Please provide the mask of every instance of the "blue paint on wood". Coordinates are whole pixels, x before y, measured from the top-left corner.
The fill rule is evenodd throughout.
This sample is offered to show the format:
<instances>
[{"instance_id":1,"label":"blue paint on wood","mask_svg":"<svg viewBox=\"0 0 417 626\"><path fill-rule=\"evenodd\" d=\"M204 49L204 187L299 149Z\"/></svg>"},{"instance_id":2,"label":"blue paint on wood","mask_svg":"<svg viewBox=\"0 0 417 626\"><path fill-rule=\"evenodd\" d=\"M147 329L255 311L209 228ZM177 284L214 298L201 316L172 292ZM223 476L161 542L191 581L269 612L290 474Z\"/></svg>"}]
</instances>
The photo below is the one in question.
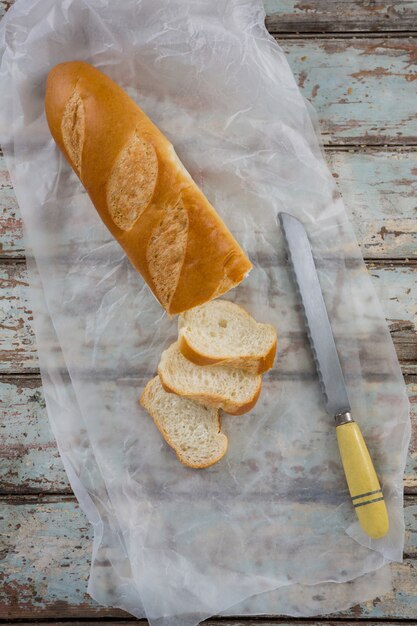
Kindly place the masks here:
<instances>
[{"instance_id":1,"label":"blue paint on wood","mask_svg":"<svg viewBox=\"0 0 417 626\"><path fill-rule=\"evenodd\" d=\"M100 609L86 593L86 588L90 565L92 533L87 520L75 502L51 497L48 502L18 503L1 503L0 514L2 529L3 551L2 572L4 577L0 593L0 619L16 619L81 616L120 615L118 611ZM394 592L376 601L371 601L339 614L344 617L393 618L412 619L415 615L417 600L415 589L417 585L417 569L415 560L408 560L403 564L392 565ZM411 500L406 508L406 552L417 552L416 532L412 532L417 511L417 500Z\"/></svg>"}]
</instances>

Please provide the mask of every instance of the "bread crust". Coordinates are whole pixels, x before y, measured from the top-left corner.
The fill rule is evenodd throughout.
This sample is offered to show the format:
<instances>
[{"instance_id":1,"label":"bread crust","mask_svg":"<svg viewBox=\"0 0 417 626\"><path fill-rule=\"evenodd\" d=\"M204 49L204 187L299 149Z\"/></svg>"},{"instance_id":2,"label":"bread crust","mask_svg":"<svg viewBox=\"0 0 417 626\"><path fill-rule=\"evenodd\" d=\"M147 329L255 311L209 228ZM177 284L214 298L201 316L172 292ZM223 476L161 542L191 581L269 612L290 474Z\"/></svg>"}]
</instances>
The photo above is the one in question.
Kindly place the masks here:
<instances>
[{"instance_id":1,"label":"bread crust","mask_svg":"<svg viewBox=\"0 0 417 626\"><path fill-rule=\"evenodd\" d=\"M162 370L158 369L158 373L162 386L166 392L175 394L189 399L204 405L216 408L221 408L226 413L232 415L242 415L250 411L256 404L261 392L262 386L262 380L260 377L258 385L250 401L242 405L230 401L226 401L221 395L201 394L185 394L170 386L164 378Z\"/></svg>"},{"instance_id":2,"label":"bread crust","mask_svg":"<svg viewBox=\"0 0 417 626\"><path fill-rule=\"evenodd\" d=\"M146 399L149 387L153 381L152 380L148 382L143 391L140 398L140 404L148 411L159 431L167 443L174 451L177 457L183 465L193 469L204 469L213 465L220 461L226 454L228 447L228 439L221 431L221 418L219 412L217 412L218 428L218 433L222 435L223 447L217 457L214 457L205 463L189 463L186 458L182 455L180 451L170 438L160 422L152 413L150 408L147 404Z\"/></svg>"},{"instance_id":3,"label":"bread crust","mask_svg":"<svg viewBox=\"0 0 417 626\"><path fill-rule=\"evenodd\" d=\"M52 136L85 187L102 220L125 251L132 264L141 274L160 302L161 290L157 282L165 277L151 275L147 254L147 246L168 212L180 203L187 213L187 235L183 253L176 268L176 283L168 300L161 303L170 315L181 313L224 293L241 282L253 266L214 209L183 167L170 143L166 138L129 96L108 77L87 63L81 62L67 62L54 67L47 77L45 107L47 120ZM153 187L141 178L144 189L141 199L143 203L137 217L133 215L133 224L119 216L115 222L115 210L110 211L108 203L118 196L112 189L110 201L106 189L111 180L114 188L114 173L130 159L126 155L126 147L133 141L135 133L142 143L137 149L150 154L154 149L157 160L157 168L149 155L150 171L157 179ZM66 116L64 127L71 132L71 119L68 112L68 104L72 100L82 115L75 120L73 143L67 142L67 150L62 132L64 112ZM128 198L131 187L122 192ZM128 181L121 180L121 184L132 184Z\"/></svg>"},{"instance_id":4,"label":"bread crust","mask_svg":"<svg viewBox=\"0 0 417 626\"><path fill-rule=\"evenodd\" d=\"M215 358L195 350L188 340L184 333L180 329L178 337L178 347L183 356L197 365L203 366L216 365L221 365L221 364L243 369L252 373L263 374L272 368L274 363L277 346L277 340L276 336L273 344L267 354L261 357L250 355L246 355L237 357L225 358Z\"/></svg>"}]
</instances>

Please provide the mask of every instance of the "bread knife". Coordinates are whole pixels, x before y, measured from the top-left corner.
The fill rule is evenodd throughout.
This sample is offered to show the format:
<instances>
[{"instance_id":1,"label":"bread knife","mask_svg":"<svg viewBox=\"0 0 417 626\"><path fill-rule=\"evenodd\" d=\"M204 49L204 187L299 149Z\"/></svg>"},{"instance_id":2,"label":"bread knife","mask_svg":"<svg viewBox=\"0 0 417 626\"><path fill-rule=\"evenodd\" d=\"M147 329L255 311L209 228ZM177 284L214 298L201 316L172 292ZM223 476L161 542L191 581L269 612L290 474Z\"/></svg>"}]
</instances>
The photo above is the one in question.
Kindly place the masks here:
<instances>
[{"instance_id":1,"label":"bread knife","mask_svg":"<svg viewBox=\"0 0 417 626\"><path fill-rule=\"evenodd\" d=\"M353 506L363 529L368 536L374 539L382 538L387 532L389 527L388 515L381 487L366 445L358 425L353 419L343 374L309 241L305 228L299 220L287 213L282 212L278 215L288 250L289 261L293 272L298 294L302 303L307 333L324 398L326 411L335 419L337 439L343 467Z\"/></svg>"}]
</instances>

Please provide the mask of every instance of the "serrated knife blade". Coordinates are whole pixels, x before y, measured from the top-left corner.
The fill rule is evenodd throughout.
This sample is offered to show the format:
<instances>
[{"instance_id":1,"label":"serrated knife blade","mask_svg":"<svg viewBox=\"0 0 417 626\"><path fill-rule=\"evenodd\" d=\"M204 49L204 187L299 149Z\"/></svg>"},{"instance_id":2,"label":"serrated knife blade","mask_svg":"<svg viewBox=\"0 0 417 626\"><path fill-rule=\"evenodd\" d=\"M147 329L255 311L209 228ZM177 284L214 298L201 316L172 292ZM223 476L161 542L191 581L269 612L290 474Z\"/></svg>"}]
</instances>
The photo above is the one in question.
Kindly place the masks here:
<instances>
[{"instance_id":1,"label":"serrated knife blade","mask_svg":"<svg viewBox=\"0 0 417 626\"><path fill-rule=\"evenodd\" d=\"M333 416L350 412L350 406L345 381L336 347L332 330L322 293L309 241L304 226L299 220L287 213L280 213L279 218L286 242L295 281L302 305L308 336L322 391L324 395L326 411Z\"/></svg>"},{"instance_id":2,"label":"serrated knife blade","mask_svg":"<svg viewBox=\"0 0 417 626\"><path fill-rule=\"evenodd\" d=\"M381 539L389 530L389 520L382 490L369 453L358 424L352 419L349 399L343 374L320 284L309 240L304 226L298 219L287 213L279 213L279 219L287 245L289 258L296 287L302 304L308 336L320 383L323 392L326 411L335 418L337 438L344 471L353 505L361 525L366 534L373 539Z\"/></svg>"}]
</instances>

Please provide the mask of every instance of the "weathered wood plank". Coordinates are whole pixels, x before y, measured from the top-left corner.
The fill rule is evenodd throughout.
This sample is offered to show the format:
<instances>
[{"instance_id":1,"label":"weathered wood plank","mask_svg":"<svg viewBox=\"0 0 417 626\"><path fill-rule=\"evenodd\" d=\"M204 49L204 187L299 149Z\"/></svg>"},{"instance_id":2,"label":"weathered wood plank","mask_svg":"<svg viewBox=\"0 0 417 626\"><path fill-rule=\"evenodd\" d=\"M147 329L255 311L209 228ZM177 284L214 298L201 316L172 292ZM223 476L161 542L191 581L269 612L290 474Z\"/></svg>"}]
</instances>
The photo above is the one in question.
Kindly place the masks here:
<instances>
[{"instance_id":1,"label":"weathered wood plank","mask_svg":"<svg viewBox=\"0 0 417 626\"><path fill-rule=\"evenodd\" d=\"M0 373L38 373L38 362L34 334L32 328L32 314L29 308L27 274L25 265L21 263L3 263L0 267ZM400 361L417 366L417 335L415 327L417 316L417 264L411 264L402 266L392 265L377 265L371 263L371 272L384 312L392 329L392 335Z\"/></svg>"},{"instance_id":2,"label":"weathered wood plank","mask_svg":"<svg viewBox=\"0 0 417 626\"><path fill-rule=\"evenodd\" d=\"M71 493L71 489L56 446L55 440L48 421L40 378L23 377L0 378L0 412L2 416L0 427L0 494L55 493ZM411 408L412 438L404 478L405 494L417 494L417 376L407 378L407 389Z\"/></svg>"},{"instance_id":3,"label":"weathered wood plank","mask_svg":"<svg viewBox=\"0 0 417 626\"><path fill-rule=\"evenodd\" d=\"M314 621L305 619L301 622L298 620L287 618L292 621L285 621L285 619L273 617L256 617L256 621L251 617L240 616L242 617L225 617L210 619L201 622L201 626L278 626L293 626L300 623L304 626L323 626L323 622L328 622L326 618L321 619L318 616ZM147 620L131 618L129 615L124 615L123 619L119 619L114 621L110 618L106 619L106 626L122 626L131 625L134 619L137 626L148 626L149 622ZM94 618L87 621L74 620L67 622L60 620L60 626L96 626L103 623L99 618L96 622ZM357 621L339 620L338 618L337 622L331 622L331 626L357 626ZM404 622L397 622L384 620L384 624L388 626L404 626ZM379 621L366 620L366 626L376 626L381 625ZM44 622L36 620L37 626L50 626L50 622ZM25 622L19 621L19 626L28 626L34 622ZM17 622L3 622L6 626L10 626Z\"/></svg>"},{"instance_id":4,"label":"weathered wood plank","mask_svg":"<svg viewBox=\"0 0 417 626\"><path fill-rule=\"evenodd\" d=\"M365 143L378 144L417 144L417 116L414 105L415 94L417 39L412 38L314 39L281 40L281 43L304 95L311 100L317 111L324 142L336 145ZM302 13L306 5L299 3L298 7ZM327 4L342 5L341 1Z\"/></svg>"},{"instance_id":5,"label":"weathered wood plank","mask_svg":"<svg viewBox=\"0 0 417 626\"><path fill-rule=\"evenodd\" d=\"M0 493L27 493L50 492L71 493L71 489L57 449L56 443L47 416L40 377L15 377L0 380L0 412L2 416L0 427Z\"/></svg>"},{"instance_id":6,"label":"weathered wood plank","mask_svg":"<svg viewBox=\"0 0 417 626\"><path fill-rule=\"evenodd\" d=\"M331 171L337 181L365 258L417 258L417 151L390 151L350 152L329 149L326 154ZM24 254L22 222L19 210L6 169L4 158L0 156L0 256L11 258L21 258Z\"/></svg>"},{"instance_id":7,"label":"weathered wood plank","mask_svg":"<svg viewBox=\"0 0 417 626\"><path fill-rule=\"evenodd\" d=\"M28 290L27 273L25 264L17 263L0 265L0 372L38 372L38 360L35 339L32 325L33 317L28 305Z\"/></svg>"},{"instance_id":8,"label":"weathered wood plank","mask_svg":"<svg viewBox=\"0 0 417 626\"><path fill-rule=\"evenodd\" d=\"M382 307L384 314L387 319L395 342L397 334L403 333L408 329L415 332L415 324L417 320L417 264L409 265L405 265L387 264L382 266L376 263L370 262L367 266ZM413 351L411 358L417 358L417 352ZM400 353L399 358L403 360L409 360L409 357L403 358Z\"/></svg>"},{"instance_id":9,"label":"weathered wood plank","mask_svg":"<svg viewBox=\"0 0 417 626\"><path fill-rule=\"evenodd\" d=\"M40 501L34 498L4 500L1 504L2 529L2 562L3 584L0 590L0 619L53 619L126 616L120 610L100 608L86 593L91 550L92 531L77 503L71 498L48 497ZM368 602L340 614L346 618L353 617L404 619L414 619L417 606L415 591L417 583L417 562L409 557L404 563L393 565L394 591L376 602ZM407 498L405 511L406 525L406 553L415 555L417 548L417 536L413 531L417 509L417 498Z\"/></svg>"},{"instance_id":10,"label":"weathered wood plank","mask_svg":"<svg viewBox=\"0 0 417 626\"><path fill-rule=\"evenodd\" d=\"M417 2L404 0L378 0L377 2L369 0L263 0L267 16L266 21L266 26L271 33L325 33L349 31L359 32L374 31L407 31L415 30L417 25Z\"/></svg>"},{"instance_id":11,"label":"weathered wood plank","mask_svg":"<svg viewBox=\"0 0 417 626\"><path fill-rule=\"evenodd\" d=\"M407 31L416 29L417 19L417 9L415 1L405 0L381 0L377 2L360 0L306 0L264 0L264 5L267 16L266 25L270 32L295 33L334 32L353 31L357 32L370 31ZM8 9L15 0L0 0L0 19Z\"/></svg>"},{"instance_id":12,"label":"weathered wood plank","mask_svg":"<svg viewBox=\"0 0 417 626\"><path fill-rule=\"evenodd\" d=\"M327 144L417 144L417 114L414 106L416 94L415 81L417 77L415 66L417 51L417 38L389 39L336 39L281 40L281 44L304 96L310 100L315 107L321 128L323 142Z\"/></svg>"},{"instance_id":13,"label":"weathered wood plank","mask_svg":"<svg viewBox=\"0 0 417 626\"><path fill-rule=\"evenodd\" d=\"M278 626L291 626L302 623L305 626L323 626L323 621L327 622L326 618L320 619L320 616L313 621L305 619L301 622L297 620L289 618L292 621L287 621L273 617L257 617L255 623L253 617L242 617L225 617L210 619L201 622L201 626ZM114 621L110 618L106 619L106 626L122 626L131 625L134 619L137 626L148 626L149 622L147 620L131 618L127 615L123 615L123 619L119 619ZM60 626L97 626L103 623L100 619L96 621L92 618L86 622L75 620L68 622L60 620ZM337 620L337 622L331 622L331 626L357 626L357 621ZM385 626L404 626L404 622L397 622L384 620ZM381 625L379 621L366 620L366 626L376 626ZM44 622L36 620L37 626L50 626L51 622ZM26 626L33 625L33 622L25 622L19 621L19 626ZM6 626L10 626L17 622L3 622Z\"/></svg>"},{"instance_id":14,"label":"weathered wood plank","mask_svg":"<svg viewBox=\"0 0 417 626\"><path fill-rule=\"evenodd\" d=\"M366 152L347 152L327 150L326 155L331 170L337 182L363 254L365 258L417 258L417 152L403 152L399 151L385 152L370 151Z\"/></svg>"},{"instance_id":15,"label":"weathered wood plank","mask_svg":"<svg viewBox=\"0 0 417 626\"><path fill-rule=\"evenodd\" d=\"M0 0L0 19L1 19L14 2L14 0Z\"/></svg>"},{"instance_id":16,"label":"weathered wood plank","mask_svg":"<svg viewBox=\"0 0 417 626\"><path fill-rule=\"evenodd\" d=\"M54 438L48 422L39 381L11 378L9 380L0 380L0 408L4 416L2 438L0 466L0 492L8 494L49 492L72 493L56 449ZM405 493L417 493L417 377L410 377L406 384L411 405L411 415L413 434L404 479Z\"/></svg>"},{"instance_id":17,"label":"weathered wood plank","mask_svg":"<svg viewBox=\"0 0 417 626\"><path fill-rule=\"evenodd\" d=\"M0 154L0 256L7 257L19 257L24 256L23 233L23 228L21 215L6 166L4 157Z\"/></svg>"},{"instance_id":18,"label":"weathered wood plank","mask_svg":"<svg viewBox=\"0 0 417 626\"><path fill-rule=\"evenodd\" d=\"M410 403L410 414L412 429L411 440L407 460L404 478L404 485L405 493L412 494L410 493L417 494L417 377L411 377L407 382L407 390ZM416 517L415 524L417 521Z\"/></svg>"}]
</instances>

